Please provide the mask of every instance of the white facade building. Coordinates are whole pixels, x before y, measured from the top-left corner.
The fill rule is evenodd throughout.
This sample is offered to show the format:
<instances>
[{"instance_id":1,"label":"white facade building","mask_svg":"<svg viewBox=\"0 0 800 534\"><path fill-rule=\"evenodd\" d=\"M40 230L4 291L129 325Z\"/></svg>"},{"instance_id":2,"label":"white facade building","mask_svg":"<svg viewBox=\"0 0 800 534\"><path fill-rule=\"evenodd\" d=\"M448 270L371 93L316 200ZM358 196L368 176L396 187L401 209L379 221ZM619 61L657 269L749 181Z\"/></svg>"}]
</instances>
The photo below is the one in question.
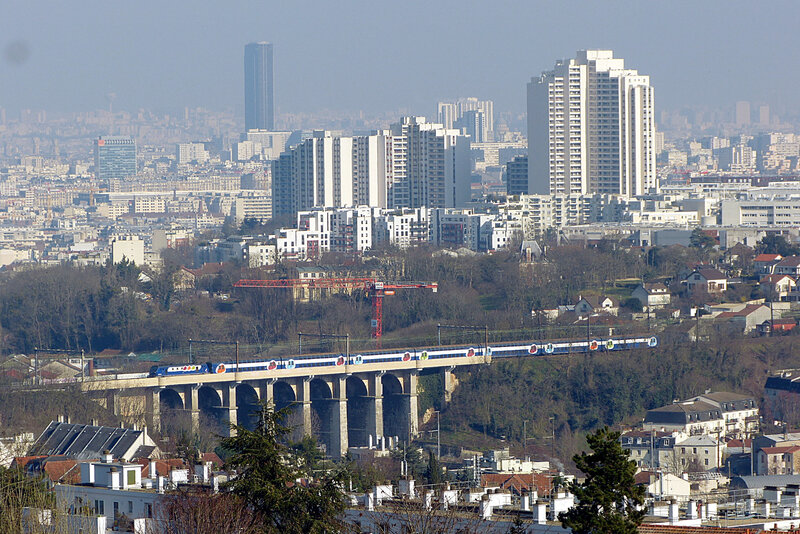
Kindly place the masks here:
<instances>
[{"instance_id":1,"label":"white facade building","mask_svg":"<svg viewBox=\"0 0 800 534\"><path fill-rule=\"evenodd\" d=\"M203 143L178 143L176 149L176 162L178 165L182 165L190 163L194 161L201 164L207 162L209 158L209 153L207 152Z\"/></svg>"},{"instance_id":2,"label":"white facade building","mask_svg":"<svg viewBox=\"0 0 800 534\"><path fill-rule=\"evenodd\" d=\"M657 190L655 139L654 91L647 76L624 67L624 59L615 58L610 50L579 51L575 59L557 61L554 69L532 79L528 88L529 193L573 194L606 193L633 196Z\"/></svg>"},{"instance_id":3,"label":"white facade building","mask_svg":"<svg viewBox=\"0 0 800 534\"><path fill-rule=\"evenodd\" d=\"M119 236L113 239L112 244L112 262L115 264L122 262L124 258L126 260L140 266L144 264L144 242L137 236L127 235L129 236Z\"/></svg>"}]
</instances>

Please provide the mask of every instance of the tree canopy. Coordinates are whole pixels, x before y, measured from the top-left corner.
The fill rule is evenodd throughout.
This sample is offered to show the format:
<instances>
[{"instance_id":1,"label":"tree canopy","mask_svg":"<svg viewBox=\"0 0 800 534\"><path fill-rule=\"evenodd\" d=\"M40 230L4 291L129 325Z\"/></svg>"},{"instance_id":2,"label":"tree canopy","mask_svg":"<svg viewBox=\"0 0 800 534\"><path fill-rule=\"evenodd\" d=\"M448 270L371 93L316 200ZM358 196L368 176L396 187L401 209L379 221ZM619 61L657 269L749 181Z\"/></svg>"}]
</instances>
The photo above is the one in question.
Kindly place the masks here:
<instances>
[{"instance_id":1,"label":"tree canopy","mask_svg":"<svg viewBox=\"0 0 800 534\"><path fill-rule=\"evenodd\" d=\"M255 430L249 430L241 425L235 426L236 435L222 440L222 447L232 453L225 464L238 473L223 488L243 498L252 509L260 516L265 533L297 534L304 533L318 534L338 531L337 520L344 509L345 498L342 488L342 473L337 472L303 480L306 475L304 464L285 442L290 429L283 424L286 414L285 410L275 412L262 405Z\"/></svg>"},{"instance_id":2,"label":"tree canopy","mask_svg":"<svg viewBox=\"0 0 800 534\"><path fill-rule=\"evenodd\" d=\"M620 433L612 431L605 427L586 437L592 454L584 452L573 457L575 464L585 475L584 482L571 482L569 488L578 501L570 510L560 513L558 517L564 527L571 529L574 534L636 534L645 513L638 508L644 504L644 488L635 485L634 480L636 469L636 463L629 459L629 453L623 449L620 443Z\"/></svg>"}]
</instances>

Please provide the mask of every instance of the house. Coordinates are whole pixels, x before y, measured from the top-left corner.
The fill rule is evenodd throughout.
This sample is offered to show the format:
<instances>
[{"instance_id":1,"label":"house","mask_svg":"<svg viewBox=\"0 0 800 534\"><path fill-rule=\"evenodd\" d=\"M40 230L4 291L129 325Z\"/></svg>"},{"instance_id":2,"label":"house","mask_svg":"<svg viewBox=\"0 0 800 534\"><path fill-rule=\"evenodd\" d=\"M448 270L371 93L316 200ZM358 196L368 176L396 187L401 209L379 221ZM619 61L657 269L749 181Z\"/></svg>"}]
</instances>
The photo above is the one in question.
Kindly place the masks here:
<instances>
[{"instance_id":1,"label":"house","mask_svg":"<svg viewBox=\"0 0 800 534\"><path fill-rule=\"evenodd\" d=\"M769 320L774 317L780 317L780 310L771 310L770 307L762 304L749 304L739 311L729 311L720 313L715 319L719 321L727 321L734 325L735 329L746 334L753 332L756 328L766 320Z\"/></svg>"},{"instance_id":2,"label":"house","mask_svg":"<svg viewBox=\"0 0 800 534\"><path fill-rule=\"evenodd\" d=\"M775 265L784 258L778 254L763 254L763 253L756 256L753 260L754 274L761 276L766 275L773 274Z\"/></svg>"},{"instance_id":3,"label":"house","mask_svg":"<svg viewBox=\"0 0 800 534\"><path fill-rule=\"evenodd\" d=\"M703 268L698 270L693 271L686 279L687 287L690 292L695 291L703 291L709 293L719 293L727 290L728 283L728 279L726 275L717 269L713 268Z\"/></svg>"},{"instance_id":4,"label":"house","mask_svg":"<svg viewBox=\"0 0 800 534\"><path fill-rule=\"evenodd\" d=\"M575 304L574 312L580 316L585 316L594 313L600 312L612 315L618 315L619 305L617 300L611 297L605 296L600 297L594 296L580 296Z\"/></svg>"},{"instance_id":5,"label":"house","mask_svg":"<svg viewBox=\"0 0 800 534\"><path fill-rule=\"evenodd\" d=\"M666 469L673 454L673 448L678 440L686 439L687 435L680 431L654 431L633 430L624 432L621 436L621 447L629 452L630 459L635 462L639 468L647 468L652 469L657 468Z\"/></svg>"},{"instance_id":6,"label":"house","mask_svg":"<svg viewBox=\"0 0 800 534\"><path fill-rule=\"evenodd\" d=\"M702 400L720 409L724 422L724 436L746 436L758 432L759 410L756 397L729 392L707 392L689 400Z\"/></svg>"},{"instance_id":7,"label":"house","mask_svg":"<svg viewBox=\"0 0 800 534\"><path fill-rule=\"evenodd\" d=\"M631 297L639 300L643 307L656 308L660 308L668 306L671 301L671 297L668 287L661 283L648 283L646 284L641 284L633 290Z\"/></svg>"},{"instance_id":8,"label":"house","mask_svg":"<svg viewBox=\"0 0 800 534\"><path fill-rule=\"evenodd\" d=\"M4 437L0 438L0 466L5 467L10 467L15 457L23 456L34 442L34 435L31 433L24 433L14 436Z\"/></svg>"},{"instance_id":9,"label":"house","mask_svg":"<svg viewBox=\"0 0 800 534\"><path fill-rule=\"evenodd\" d=\"M774 274L779 274L790 275L794 277L800 276L800 256L791 256L781 259L774 267Z\"/></svg>"},{"instance_id":10,"label":"house","mask_svg":"<svg viewBox=\"0 0 800 534\"><path fill-rule=\"evenodd\" d=\"M781 451L774 451L774 449L789 449L795 447L800 447L800 433L796 432L785 432L780 434L774 434L759 436L753 440L753 447L756 458L761 458L760 451L766 449L770 452L765 453L765 458L764 462L756 461L756 475L766 475L770 465L768 461L770 455L781 454ZM776 468L779 466L785 469L789 468L790 464L778 464L776 458ZM794 457L796 451L783 451L784 454L790 453ZM795 469L794 464L791 464L791 468ZM787 461L784 457L781 462Z\"/></svg>"},{"instance_id":11,"label":"house","mask_svg":"<svg viewBox=\"0 0 800 534\"><path fill-rule=\"evenodd\" d=\"M144 430L76 424L52 421L32 446L30 454L49 456L62 456L66 458L82 460L98 459L104 456L107 450L115 458L129 461L135 458L151 458L160 456L160 452L154 441Z\"/></svg>"},{"instance_id":12,"label":"house","mask_svg":"<svg viewBox=\"0 0 800 534\"><path fill-rule=\"evenodd\" d=\"M800 474L800 446L795 445L789 446L765 447L759 450L757 456L757 473L760 475L791 475Z\"/></svg>"},{"instance_id":13,"label":"house","mask_svg":"<svg viewBox=\"0 0 800 534\"><path fill-rule=\"evenodd\" d=\"M783 301L788 300L789 293L796 289L796 282L791 276L783 274L770 274L765 276L760 280L759 285L762 294L769 300L778 300Z\"/></svg>"},{"instance_id":14,"label":"house","mask_svg":"<svg viewBox=\"0 0 800 534\"><path fill-rule=\"evenodd\" d=\"M771 321L767 320L757 326L758 335L769 335L774 332L780 334L782 334L791 331L797 324L796 320L792 319L776 319Z\"/></svg>"}]
</instances>

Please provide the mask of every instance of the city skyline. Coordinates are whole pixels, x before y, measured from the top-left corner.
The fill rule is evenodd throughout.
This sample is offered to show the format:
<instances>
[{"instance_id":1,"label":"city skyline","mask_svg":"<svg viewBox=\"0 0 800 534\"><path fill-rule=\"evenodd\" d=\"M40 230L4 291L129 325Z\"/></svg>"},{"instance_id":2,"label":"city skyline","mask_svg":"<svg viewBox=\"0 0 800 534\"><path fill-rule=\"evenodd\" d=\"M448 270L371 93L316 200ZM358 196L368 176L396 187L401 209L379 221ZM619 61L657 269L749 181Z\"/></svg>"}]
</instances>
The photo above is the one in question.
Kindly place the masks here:
<instances>
[{"instance_id":1,"label":"city skyline","mask_svg":"<svg viewBox=\"0 0 800 534\"><path fill-rule=\"evenodd\" d=\"M576 49L611 49L634 64L646 66L658 89L661 110L711 104L731 107L740 100L764 103L777 110L780 100L789 101L796 74L782 67L790 62L797 38L788 26L800 8L792 3L771 3L761 8L761 18L747 17L747 10L726 9L722 15L719 2L662 6L578 3L565 6L540 3L522 6L501 3L456 10L459 24L442 25L435 22L455 10L452 2L423 7L419 2L402 8L350 2L343 6L249 6L207 16L198 11L188 15L179 2L158 8L163 17L151 17L156 5L146 2L131 6L97 6L88 10L46 1L48 17L33 16L32 7L23 4L0 7L4 54L0 66L0 106L12 112L24 108L71 111L105 107L105 95L114 92L118 109L176 109L199 106L217 109L232 107L243 115L241 47L247 42L265 39L281 48L281 82L274 88L281 97L280 111L294 112L330 109L373 112L388 109L407 109L409 114L430 115L435 102L472 94L496 101L497 111L525 112L524 82L552 64L552 58L567 57ZM386 60L382 37L402 31L410 21L419 22L406 47ZM436 33L440 42L458 43L427 50L425 39L413 39L415 35ZM567 30L556 32L549 20L564 19L571 22ZM149 31L155 20L171 20L169 29ZM464 27L481 27L475 38L465 39ZM97 42L112 43L119 38L129 45L98 47ZM748 60L748 76L741 76L741 61ZM52 93L52 86L81 88ZM303 20L303 25L284 24L290 20ZM761 38L739 39L741 33Z\"/></svg>"}]
</instances>

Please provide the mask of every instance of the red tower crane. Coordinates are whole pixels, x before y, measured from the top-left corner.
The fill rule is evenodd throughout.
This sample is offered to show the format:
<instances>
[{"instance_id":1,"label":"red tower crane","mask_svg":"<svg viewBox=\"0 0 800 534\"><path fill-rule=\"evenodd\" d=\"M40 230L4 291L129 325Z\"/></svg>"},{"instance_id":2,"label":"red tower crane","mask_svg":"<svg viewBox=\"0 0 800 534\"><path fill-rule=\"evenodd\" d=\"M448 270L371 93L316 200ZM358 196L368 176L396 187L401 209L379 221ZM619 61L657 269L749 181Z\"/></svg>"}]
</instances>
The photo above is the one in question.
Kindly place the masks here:
<instances>
[{"instance_id":1,"label":"red tower crane","mask_svg":"<svg viewBox=\"0 0 800 534\"><path fill-rule=\"evenodd\" d=\"M382 308L384 296L393 296L398 289L430 289L434 292L438 292L438 282L405 281L399 282L386 282L371 278L311 278L307 279L255 280L240 280L232 285L238 288L295 288L299 287L313 289L362 289L372 300L373 315L372 322L373 336L380 341L382 334Z\"/></svg>"}]
</instances>

